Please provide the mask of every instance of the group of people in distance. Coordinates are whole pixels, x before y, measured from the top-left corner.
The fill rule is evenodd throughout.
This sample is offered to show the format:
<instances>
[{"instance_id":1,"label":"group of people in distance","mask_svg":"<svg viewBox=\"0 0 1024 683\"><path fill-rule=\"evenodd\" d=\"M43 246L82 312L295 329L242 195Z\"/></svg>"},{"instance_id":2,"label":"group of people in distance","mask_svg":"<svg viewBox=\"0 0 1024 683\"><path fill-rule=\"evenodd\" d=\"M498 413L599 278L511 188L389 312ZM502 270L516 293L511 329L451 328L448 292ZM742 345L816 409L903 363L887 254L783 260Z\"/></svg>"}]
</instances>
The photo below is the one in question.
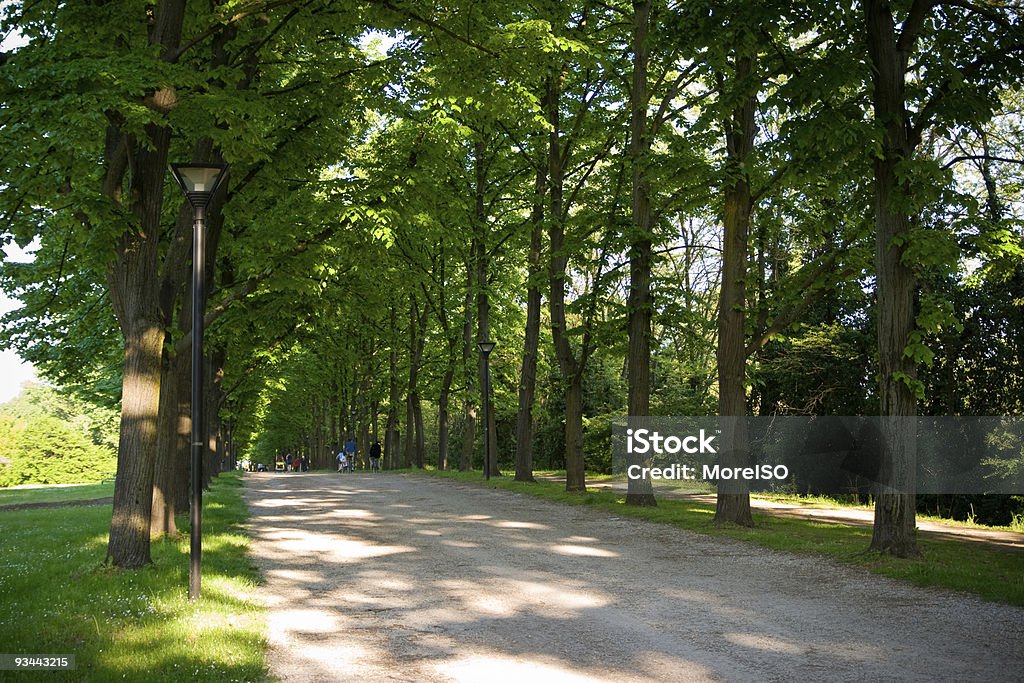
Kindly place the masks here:
<instances>
[{"instance_id":1,"label":"group of people in distance","mask_svg":"<svg viewBox=\"0 0 1024 683\"><path fill-rule=\"evenodd\" d=\"M279 472L308 472L311 467L310 459L306 456L294 456L290 453L282 454L278 453L275 457L275 470ZM354 472L356 468L357 458L357 446L354 438L349 438L338 452L336 458L339 473L347 471ZM381 471L382 446L378 440L374 440L369 449L368 458L369 470L374 471ZM267 467L249 460L244 460L239 463L239 469L251 471L267 471Z\"/></svg>"},{"instance_id":2,"label":"group of people in distance","mask_svg":"<svg viewBox=\"0 0 1024 683\"><path fill-rule=\"evenodd\" d=\"M290 455L292 454L277 454L275 457L275 471L307 472L310 468L310 462L307 456Z\"/></svg>"},{"instance_id":3,"label":"group of people in distance","mask_svg":"<svg viewBox=\"0 0 1024 683\"><path fill-rule=\"evenodd\" d=\"M338 473L347 471L351 472L355 472L356 458L357 452L355 439L349 438L344 444L342 448L337 454L336 459L338 463ZM369 463L371 471L380 471L381 467L381 461L382 449L379 441L375 440L371 446L369 452Z\"/></svg>"}]
</instances>

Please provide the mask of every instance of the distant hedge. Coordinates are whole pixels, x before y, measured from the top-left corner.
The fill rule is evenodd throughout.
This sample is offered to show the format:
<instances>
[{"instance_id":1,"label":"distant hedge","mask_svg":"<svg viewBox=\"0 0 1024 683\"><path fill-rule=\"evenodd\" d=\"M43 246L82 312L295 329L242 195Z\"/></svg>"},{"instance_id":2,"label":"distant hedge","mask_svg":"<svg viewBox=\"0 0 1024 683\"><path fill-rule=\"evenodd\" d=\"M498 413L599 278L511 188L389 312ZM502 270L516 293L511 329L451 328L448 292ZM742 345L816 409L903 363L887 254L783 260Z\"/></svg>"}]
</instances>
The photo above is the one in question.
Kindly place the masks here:
<instances>
[{"instance_id":1,"label":"distant hedge","mask_svg":"<svg viewBox=\"0 0 1024 683\"><path fill-rule=\"evenodd\" d=\"M116 469L116 451L110 446L109 427L113 411L97 408L43 385L32 385L14 400L0 407L0 485L84 483L99 481Z\"/></svg>"}]
</instances>

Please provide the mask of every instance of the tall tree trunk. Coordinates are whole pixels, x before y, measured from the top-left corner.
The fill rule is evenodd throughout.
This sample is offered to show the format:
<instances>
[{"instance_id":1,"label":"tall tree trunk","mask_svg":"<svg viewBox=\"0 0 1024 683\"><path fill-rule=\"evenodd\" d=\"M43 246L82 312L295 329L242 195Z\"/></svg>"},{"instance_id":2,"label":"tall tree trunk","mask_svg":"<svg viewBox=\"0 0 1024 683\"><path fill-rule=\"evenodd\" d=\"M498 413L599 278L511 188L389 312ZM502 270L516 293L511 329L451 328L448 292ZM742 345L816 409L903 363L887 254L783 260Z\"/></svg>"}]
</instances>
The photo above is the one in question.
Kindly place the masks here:
<instances>
[{"instance_id":1,"label":"tall tree trunk","mask_svg":"<svg viewBox=\"0 0 1024 683\"><path fill-rule=\"evenodd\" d=\"M373 390L373 375L374 359L376 351L376 338L372 337L365 338L361 348L362 360L360 364L359 404L357 423L359 427L359 433L357 439L362 466L369 469L369 452L371 444L371 424L373 407L371 397Z\"/></svg>"},{"instance_id":2,"label":"tall tree trunk","mask_svg":"<svg viewBox=\"0 0 1024 683\"><path fill-rule=\"evenodd\" d=\"M188 443L191 438L190 411L191 355L169 345L164 350L164 371L161 381L161 401L158 443L155 462L151 533L155 538L163 534L176 535L175 515L186 510L188 505ZM183 314L191 309L191 266L194 215L191 206L182 198L176 222L174 236L165 254L159 292L160 308L165 327L169 328L176 323L184 338L191 334L191 316ZM212 279L216 272L216 253L223 225L222 200L223 194L219 194L207 209L206 273L208 277L207 292L212 288ZM195 144L191 158L200 161L207 161L214 157L213 139L206 138ZM224 65L228 59L222 44L226 37L219 36L213 58L214 65ZM183 428L189 433L184 443L186 451L181 453L178 435L182 418L186 423Z\"/></svg>"},{"instance_id":3,"label":"tall tree trunk","mask_svg":"<svg viewBox=\"0 0 1024 683\"><path fill-rule=\"evenodd\" d=\"M912 156L915 143L909 140L904 84L912 41L897 41L895 23L887 1L865 0L869 52L873 68L873 104L875 121L885 128L881 155L874 162L874 207L876 230L875 265L883 454L880 489L877 493L871 550L902 557L917 556L915 476L916 458L916 400L910 384L916 379L916 365L904 353L914 329L914 297L917 284L912 271L903 263L904 239L911 229L912 221L899 207L904 194L896 174L898 165Z\"/></svg>"},{"instance_id":4,"label":"tall tree trunk","mask_svg":"<svg viewBox=\"0 0 1024 683\"><path fill-rule=\"evenodd\" d=\"M438 400L438 457L437 468L443 471L448 469L449 429L449 409L451 386L454 379L455 365L450 361L442 377Z\"/></svg>"},{"instance_id":5,"label":"tall tree trunk","mask_svg":"<svg viewBox=\"0 0 1024 683\"><path fill-rule=\"evenodd\" d=\"M204 490L209 488L212 481L221 471L222 466L219 439L221 428L220 407L223 403L222 382L225 353L224 348L207 346L205 357L204 379L203 414L203 426L206 445L203 460L202 482Z\"/></svg>"},{"instance_id":6,"label":"tall tree trunk","mask_svg":"<svg viewBox=\"0 0 1024 683\"><path fill-rule=\"evenodd\" d=\"M477 351L474 347L473 338L473 329L474 315L473 311L474 283L473 251L471 247L470 256L467 260L466 267L467 286L463 307L464 313L462 343L462 358L464 371L465 389L463 405L464 419L464 431L459 463L460 472L471 470L475 443L477 405L475 399L474 374L471 359L476 357Z\"/></svg>"},{"instance_id":7,"label":"tall tree trunk","mask_svg":"<svg viewBox=\"0 0 1024 683\"><path fill-rule=\"evenodd\" d=\"M161 362L165 332L160 313L158 269L164 182L171 136L170 129L153 123L145 126L145 140L122 130L113 118L106 136L102 192L116 204L127 205L138 224L128 227L117 245L115 259L107 271L108 290L124 340L124 368L122 388L122 416L111 528L106 559L117 567L134 568L149 564L153 476L157 439ZM149 44L160 49L160 60L172 60L179 43L184 16L185 0L162 0L152 11Z\"/></svg>"},{"instance_id":8,"label":"tall tree trunk","mask_svg":"<svg viewBox=\"0 0 1024 683\"><path fill-rule=\"evenodd\" d=\"M581 375L573 375L565 387L565 410L566 492L585 492L585 463L583 455L583 391Z\"/></svg>"},{"instance_id":9,"label":"tall tree trunk","mask_svg":"<svg viewBox=\"0 0 1024 683\"><path fill-rule=\"evenodd\" d=\"M155 460L151 531L153 539L165 534L177 536L175 515L188 509L188 483L187 452L191 426L189 416L191 355L168 345L164 348L163 369L160 386L160 409L158 425L158 441ZM182 200L174 237L165 257L160 289L160 305L165 326L169 328L176 321L179 330L185 334L190 331L191 317L181 313L189 310L189 264L192 250L193 212L186 202Z\"/></svg>"},{"instance_id":10,"label":"tall tree trunk","mask_svg":"<svg viewBox=\"0 0 1024 683\"><path fill-rule=\"evenodd\" d=\"M438 398L438 421L437 425L438 445L437 468L443 471L449 468L450 403L451 389L454 380L458 359L458 338L454 337L448 305L447 255L443 239L440 244L439 256L435 265L439 286L437 294L437 303L434 311L440 325L447 351Z\"/></svg>"},{"instance_id":11,"label":"tall tree trunk","mask_svg":"<svg viewBox=\"0 0 1024 683\"><path fill-rule=\"evenodd\" d=\"M323 443L323 435L327 428L328 414L324 407L322 396L315 395L312 399L311 409L311 413L313 421L313 436L311 446L310 461L314 462L319 459Z\"/></svg>"},{"instance_id":12,"label":"tall tree trunk","mask_svg":"<svg viewBox=\"0 0 1024 683\"><path fill-rule=\"evenodd\" d=\"M175 495L175 514L183 513L189 509L190 502L189 489L189 471L191 434L190 397L191 377L191 355L179 352L175 356L175 374L172 379L176 385L175 441L174 450L172 454L175 482L171 489Z\"/></svg>"},{"instance_id":13,"label":"tall tree trunk","mask_svg":"<svg viewBox=\"0 0 1024 683\"><path fill-rule=\"evenodd\" d=\"M533 482L533 407L535 398L537 365L539 349L542 298L539 280L542 273L541 257L543 233L544 207L547 183L546 159L542 159L538 167L535 181L533 207L531 215L531 237L528 257L527 310L524 334L524 342L518 394L518 406L516 432L516 481Z\"/></svg>"},{"instance_id":14,"label":"tall tree trunk","mask_svg":"<svg viewBox=\"0 0 1024 683\"><path fill-rule=\"evenodd\" d=\"M237 469L237 460L234 439L234 418L225 421L223 428L223 439L225 455L228 469L233 470Z\"/></svg>"},{"instance_id":15,"label":"tall tree trunk","mask_svg":"<svg viewBox=\"0 0 1024 683\"><path fill-rule=\"evenodd\" d=\"M409 303L409 369L407 395L406 446L403 466L413 466L422 469L425 464L424 459L425 453L422 413L418 391L419 372L425 346L424 314L420 310L415 295L410 294Z\"/></svg>"},{"instance_id":16,"label":"tall tree trunk","mask_svg":"<svg viewBox=\"0 0 1024 683\"><path fill-rule=\"evenodd\" d=\"M190 404L190 376L191 358L189 354L165 348L160 389L160 408L158 428L158 441L155 462L151 533L154 538L166 534L172 536L177 534L175 516L186 511L189 505L188 484L188 454L191 435Z\"/></svg>"},{"instance_id":17,"label":"tall tree trunk","mask_svg":"<svg viewBox=\"0 0 1024 683\"><path fill-rule=\"evenodd\" d=\"M157 454L154 469L153 496L150 528L151 538L155 539L165 535L175 538L178 533L175 520L178 496L175 487L180 483L176 471L178 408L177 381L174 375L178 360L173 354L166 354L163 360L160 387L160 404L158 418Z\"/></svg>"},{"instance_id":18,"label":"tall tree trunk","mask_svg":"<svg viewBox=\"0 0 1024 683\"><path fill-rule=\"evenodd\" d=\"M421 400L417 394L413 403L413 419L412 426L415 433L415 464L417 468L422 469L425 467L425 437L424 424Z\"/></svg>"},{"instance_id":19,"label":"tall tree trunk","mask_svg":"<svg viewBox=\"0 0 1024 683\"><path fill-rule=\"evenodd\" d=\"M650 0L635 0L632 33L634 59L631 92L630 154L632 169L632 212L630 243L630 285L628 307L628 414L633 417L649 416L650 380L650 345L653 298L651 290L651 275L653 252L649 180L647 174L650 147L647 118L648 39L650 16ZM637 506L656 506L656 501L651 480L628 478L625 504ZM627 454L628 465L650 466L652 461L650 456Z\"/></svg>"},{"instance_id":20,"label":"tall tree trunk","mask_svg":"<svg viewBox=\"0 0 1024 683\"><path fill-rule=\"evenodd\" d=\"M477 317L477 342L491 341L490 322L488 225L485 198L487 183L487 174L486 145L483 139L477 139L474 144L474 181L473 244L475 273ZM484 453L491 452L488 476L501 476L497 461L497 448L494 411L492 397L481 395L481 402L486 401L484 433ZM474 349L477 353L478 384L482 392L486 390L487 356Z\"/></svg>"},{"instance_id":21,"label":"tall tree trunk","mask_svg":"<svg viewBox=\"0 0 1024 683\"><path fill-rule=\"evenodd\" d=\"M727 124L727 152L732 181L725 189L723 220L723 268L720 294L718 348L719 414L726 418L746 416L745 377L746 354L745 349L745 280L747 272L747 248L752 199L749 179L745 170L754 144L754 94L743 93ZM715 522L753 526L747 481L740 479L718 482ZM720 453L721 464L725 467L747 467L749 460L745 421L741 419L725 419L723 423L723 447ZM752 74L754 63L752 57L736 57L734 81L739 88Z\"/></svg>"},{"instance_id":22,"label":"tall tree trunk","mask_svg":"<svg viewBox=\"0 0 1024 683\"><path fill-rule=\"evenodd\" d=\"M384 450L385 469L396 469L398 465L399 432L398 427L398 408L400 401L400 394L398 380L398 374L397 347L398 343L397 332L397 312L393 305L390 312L389 395L389 402L386 422ZM344 429L341 434L344 436Z\"/></svg>"},{"instance_id":23,"label":"tall tree trunk","mask_svg":"<svg viewBox=\"0 0 1024 683\"><path fill-rule=\"evenodd\" d=\"M113 565L124 568L140 567L150 562L149 539L152 504L152 489L157 437L156 424L159 412L161 359L165 334L159 309L157 271L163 184L170 135L169 130L146 126L153 149L137 149L134 155L136 174L130 181L129 196L138 194L132 209L140 225L130 229L119 242L117 259L108 272L109 291L124 339L125 358L122 391L122 419L112 521L107 557Z\"/></svg>"},{"instance_id":24,"label":"tall tree trunk","mask_svg":"<svg viewBox=\"0 0 1024 683\"><path fill-rule=\"evenodd\" d=\"M585 492L585 468L582 444L582 370L573 352L567 329L565 296L568 262L567 248L565 243L564 182L565 159L560 137L559 113L560 85L556 78L548 77L547 117L552 129L549 135L548 171L550 180L548 233L550 242L549 273L550 292L549 309L551 329L566 402L565 446L566 488L567 492Z\"/></svg>"},{"instance_id":25,"label":"tall tree trunk","mask_svg":"<svg viewBox=\"0 0 1024 683\"><path fill-rule=\"evenodd\" d=\"M339 397L339 386L340 382L337 378L338 371L336 369L336 376L332 383L331 390L328 400L328 405L327 409L330 417L330 451L327 456L326 461L328 467L336 456L342 442L339 435L341 411Z\"/></svg>"},{"instance_id":26,"label":"tall tree trunk","mask_svg":"<svg viewBox=\"0 0 1024 683\"><path fill-rule=\"evenodd\" d=\"M378 424L379 422L379 401L375 398L371 401L370 408L370 415L371 437L375 443L379 438Z\"/></svg>"},{"instance_id":27,"label":"tall tree trunk","mask_svg":"<svg viewBox=\"0 0 1024 683\"><path fill-rule=\"evenodd\" d=\"M414 392L407 388L406 399L406 431L403 446L402 468L407 468L415 465L420 466L416 463L415 444L415 408L416 396Z\"/></svg>"}]
</instances>

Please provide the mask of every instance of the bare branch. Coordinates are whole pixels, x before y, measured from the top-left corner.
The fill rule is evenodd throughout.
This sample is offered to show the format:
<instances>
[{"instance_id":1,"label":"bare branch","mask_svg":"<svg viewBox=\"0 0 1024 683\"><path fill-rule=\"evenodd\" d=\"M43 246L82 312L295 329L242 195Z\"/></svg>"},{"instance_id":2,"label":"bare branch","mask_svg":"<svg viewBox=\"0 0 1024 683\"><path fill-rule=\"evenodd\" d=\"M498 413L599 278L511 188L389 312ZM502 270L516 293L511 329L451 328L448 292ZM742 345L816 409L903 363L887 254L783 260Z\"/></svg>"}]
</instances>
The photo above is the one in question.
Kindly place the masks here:
<instances>
[{"instance_id":1,"label":"bare branch","mask_svg":"<svg viewBox=\"0 0 1024 683\"><path fill-rule=\"evenodd\" d=\"M457 41L491 56L498 56L497 52L466 37L458 34L437 22L427 18L411 10L398 7L393 3L388 0L375 0L388 9L442 32Z\"/></svg>"},{"instance_id":2,"label":"bare branch","mask_svg":"<svg viewBox=\"0 0 1024 683\"><path fill-rule=\"evenodd\" d=\"M1013 164L1020 165L1024 165L1024 159L1003 157L984 154L968 154L955 157L943 165L942 168L947 169L959 163L966 161L989 161Z\"/></svg>"}]
</instances>

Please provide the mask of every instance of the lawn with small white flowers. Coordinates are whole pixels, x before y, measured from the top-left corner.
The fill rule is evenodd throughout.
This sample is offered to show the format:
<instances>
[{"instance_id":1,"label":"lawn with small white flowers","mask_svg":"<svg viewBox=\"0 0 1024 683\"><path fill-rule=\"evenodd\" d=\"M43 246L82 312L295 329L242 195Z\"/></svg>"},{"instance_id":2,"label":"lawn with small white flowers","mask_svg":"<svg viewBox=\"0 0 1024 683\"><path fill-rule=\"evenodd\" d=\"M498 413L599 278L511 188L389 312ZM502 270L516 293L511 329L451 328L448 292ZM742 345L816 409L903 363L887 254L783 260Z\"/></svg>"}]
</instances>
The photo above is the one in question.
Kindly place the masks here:
<instances>
[{"instance_id":1,"label":"lawn with small white flowers","mask_svg":"<svg viewBox=\"0 0 1024 683\"><path fill-rule=\"evenodd\" d=\"M75 670L18 674L18 680L75 681L139 680L154 681L251 681L265 679L264 611L256 599L258 575L247 555L248 539L241 527L248 513L241 499L241 479L236 472L220 475L204 497L202 599L191 603L187 598L189 551L187 519L179 520L185 536L152 544L153 566L141 570L121 571L103 565L111 515L110 505L0 511L0 653L19 655L75 655Z\"/></svg>"}]
</instances>

